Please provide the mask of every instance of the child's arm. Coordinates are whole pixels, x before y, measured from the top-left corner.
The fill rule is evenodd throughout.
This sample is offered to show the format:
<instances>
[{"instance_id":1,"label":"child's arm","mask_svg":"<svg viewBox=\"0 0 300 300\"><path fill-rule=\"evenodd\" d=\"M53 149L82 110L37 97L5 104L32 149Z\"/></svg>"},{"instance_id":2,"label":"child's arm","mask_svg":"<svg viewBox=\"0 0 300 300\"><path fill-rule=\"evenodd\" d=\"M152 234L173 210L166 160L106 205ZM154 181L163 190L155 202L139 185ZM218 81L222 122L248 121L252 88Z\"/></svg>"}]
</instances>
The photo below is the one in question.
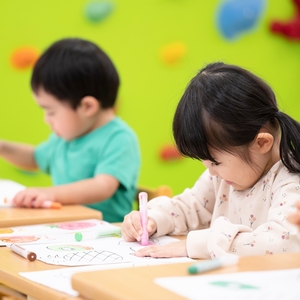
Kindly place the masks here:
<instances>
[{"instance_id":1,"label":"child's arm","mask_svg":"<svg viewBox=\"0 0 300 300\"><path fill-rule=\"evenodd\" d=\"M35 170L38 168L35 161L34 156L34 146L33 146L26 144L4 141L0 140L0 156L7 161L12 164L20 168L28 170Z\"/></svg>"},{"instance_id":2,"label":"child's arm","mask_svg":"<svg viewBox=\"0 0 300 300\"><path fill-rule=\"evenodd\" d=\"M206 170L191 189L185 189L183 193L177 195L171 199L165 196L158 197L148 202L148 216L153 218L157 225L157 231L154 236L160 236L168 234L175 235L186 235L189 231L194 230L208 228L211 222L215 201L214 185L211 174Z\"/></svg>"},{"instance_id":3,"label":"child's arm","mask_svg":"<svg viewBox=\"0 0 300 300\"><path fill-rule=\"evenodd\" d=\"M268 196L265 197L258 194L249 201L249 197L240 200L235 198L235 201L242 210L243 214L239 214L240 219L244 222L234 221L234 216L231 214L232 219L221 216L217 217L212 224L210 229L206 230L191 231L187 237L187 249L189 257L194 258L206 258L209 253L209 257L219 257L228 253L240 256L268 255L277 253L290 252L300 252L299 234L296 227L287 221L287 217L295 210L294 204L299 200L299 178L298 174L290 174L291 178L283 179L271 189L271 187L265 189ZM251 205L256 206L255 211L248 211ZM261 189L258 184L257 190ZM230 212L235 212L231 208ZM242 201L245 205L241 205Z\"/></svg>"},{"instance_id":4,"label":"child's arm","mask_svg":"<svg viewBox=\"0 0 300 300\"><path fill-rule=\"evenodd\" d=\"M198 180L192 189L186 189L183 193L172 198L161 196L154 199L148 202L148 235L161 236L168 234L177 235L186 235L189 230L201 229L209 227L212 215L215 199L211 175L206 171ZM139 240L141 229L139 212L132 212L125 216L122 226L122 234L125 240L130 241Z\"/></svg>"},{"instance_id":5,"label":"child's arm","mask_svg":"<svg viewBox=\"0 0 300 300\"><path fill-rule=\"evenodd\" d=\"M290 222L298 226L298 230L300 230L300 201L298 201L295 206L296 206L297 211L294 213L289 215L287 219Z\"/></svg>"},{"instance_id":6,"label":"child's arm","mask_svg":"<svg viewBox=\"0 0 300 300\"><path fill-rule=\"evenodd\" d=\"M34 207L40 207L45 200L55 201L64 204L88 204L102 201L112 196L116 191L119 185L119 183L117 179L109 175L102 174L96 176L93 178L83 180L68 184L51 187L35 188L29 188L20 192L14 197L13 201L17 206L32 207L32 202L34 202Z\"/></svg>"}]
</instances>

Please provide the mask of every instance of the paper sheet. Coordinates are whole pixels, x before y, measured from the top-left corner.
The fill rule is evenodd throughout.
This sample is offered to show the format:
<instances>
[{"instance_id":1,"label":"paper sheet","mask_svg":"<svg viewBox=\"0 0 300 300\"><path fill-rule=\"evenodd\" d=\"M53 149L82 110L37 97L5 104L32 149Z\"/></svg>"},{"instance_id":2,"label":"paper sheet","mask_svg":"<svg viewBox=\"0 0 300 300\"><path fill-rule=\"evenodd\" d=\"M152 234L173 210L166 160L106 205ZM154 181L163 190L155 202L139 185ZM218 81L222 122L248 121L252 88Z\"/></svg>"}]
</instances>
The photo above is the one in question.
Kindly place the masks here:
<instances>
[{"instance_id":1,"label":"paper sheet","mask_svg":"<svg viewBox=\"0 0 300 300\"><path fill-rule=\"evenodd\" d=\"M72 289L71 282L71 278L73 274L81 272L119 268L128 268L151 265L186 262L191 262L194 260L187 258L161 258L157 259L148 257L143 258L132 255L134 251L142 247L139 242L126 242L120 238L105 238L98 240L98 243L93 244L89 242L88 245L99 249L99 246L104 251L109 251L115 253L113 254L107 255L108 260L103 262L99 261L99 265L75 267L69 268L63 268L56 270L29 272L21 272L20 275L28 279L73 296L78 296L78 293ZM60 251L59 258L55 258L55 255L50 258L43 256L44 261L50 263L62 262L63 261L67 264L72 265L81 264L80 258L73 255L64 257L63 251ZM150 240L151 243L158 244L166 244L179 240L174 238L166 236ZM40 252L37 248L43 245L31 245L39 254ZM122 260L110 261L117 257L122 257ZM66 254L69 251L65 251Z\"/></svg>"},{"instance_id":2,"label":"paper sheet","mask_svg":"<svg viewBox=\"0 0 300 300\"><path fill-rule=\"evenodd\" d=\"M123 263L129 262L133 264L148 261L157 261L157 258L145 257L141 258L134 255L134 252L143 247L139 242L126 242L123 238L113 237L103 238L81 242L76 242L70 243L66 242L62 243L38 244L23 244L22 247L37 254L37 259L46 263L51 264L65 266L78 266ZM163 245L177 240L167 236L163 237L149 239L149 245ZM167 262L172 259L166 258Z\"/></svg>"},{"instance_id":3,"label":"paper sheet","mask_svg":"<svg viewBox=\"0 0 300 300\"><path fill-rule=\"evenodd\" d=\"M92 219L88 219L86 220L72 221L56 223L22 226L6 228L0 228L0 246L10 245L11 243L26 244L50 243L61 242L76 242L75 237L75 233L79 232L83 234L87 233L102 232L106 232L111 229L115 229L120 228L110 223L106 222L102 220Z\"/></svg>"},{"instance_id":4,"label":"paper sheet","mask_svg":"<svg viewBox=\"0 0 300 300\"><path fill-rule=\"evenodd\" d=\"M193 275L182 277L174 277L156 278L155 283L167 289L188 299L194 300L198 299L213 300L217 299L228 300L295 300L300 299L300 269L290 269L286 270L267 271L255 272L244 272L215 275Z\"/></svg>"},{"instance_id":5,"label":"paper sheet","mask_svg":"<svg viewBox=\"0 0 300 300\"><path fill-rule=\"evenodd\" d=\"M25 186L11 180L1 179L0 180L0 208L8 207L12 207L12 203L11 202L14 196L20 191L25 189Z\"/></svg>"}]
</instances>

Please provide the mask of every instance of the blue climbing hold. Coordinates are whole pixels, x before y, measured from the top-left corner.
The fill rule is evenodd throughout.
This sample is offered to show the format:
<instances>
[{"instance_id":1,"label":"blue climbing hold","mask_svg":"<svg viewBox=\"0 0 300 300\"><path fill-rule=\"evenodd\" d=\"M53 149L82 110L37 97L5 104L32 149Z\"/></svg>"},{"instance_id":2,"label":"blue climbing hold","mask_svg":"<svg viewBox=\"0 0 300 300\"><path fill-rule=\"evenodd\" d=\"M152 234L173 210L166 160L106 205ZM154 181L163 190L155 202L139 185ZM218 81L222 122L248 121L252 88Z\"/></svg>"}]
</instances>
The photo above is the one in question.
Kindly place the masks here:
<instances>
[{"instance_id":1,"label":"blue climbing hold","mask_svg":"<svg viewBox=\"0 0 300 300\"><path fill-rule=\"evenodd\" d=\"M254 29L263 13L266 6L266 0L225 0L219 5L217 13L217 26L220 32L225 39L234 40L242 34L253 29Z\"/></svg>"}]
</instances>

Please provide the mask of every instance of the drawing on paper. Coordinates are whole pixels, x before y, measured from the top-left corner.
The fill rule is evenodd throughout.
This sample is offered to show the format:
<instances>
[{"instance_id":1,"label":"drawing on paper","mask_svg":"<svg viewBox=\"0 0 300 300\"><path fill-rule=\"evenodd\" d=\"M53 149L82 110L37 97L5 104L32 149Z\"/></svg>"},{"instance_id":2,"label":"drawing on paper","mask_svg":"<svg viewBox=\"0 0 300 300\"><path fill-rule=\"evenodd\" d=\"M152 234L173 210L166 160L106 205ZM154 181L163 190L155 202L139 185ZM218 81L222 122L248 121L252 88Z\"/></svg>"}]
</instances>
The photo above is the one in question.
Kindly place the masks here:
<instances>
[{"instance_id":1,"label":"drawing on paper","mask_svg":"<svg viewBox=\"0 0 300 300\"><path fill-rule=\"evenodd\" d=\"M41 243L50 243L54 242L67 243L71 243L76 241L74 235L77 231L83 234L86 232L100 232L105 231L119 227L102 220L92 219L88 219L86 220L82 220L67 222L44 224L22 226L7 228L0 228L0 246L7 245L14 243L30 243L34 244Z\"/></svg>"},{"instance_id":2,"label":"drawing on paper","mask_svg":"<svg viewBox=\"0 0 300 300\"><path fill-rule=\"evenodd\" d=\"M0 237L0 241L2 241L4 243L10 243L8 244L15 243L27 243L37 241L40 239L38 236L2 236L4 237Z\"/></svg>"},{"instance_id":3,"label":"drawing on paper","mask_svg":"<svg viewBox=\"0 0 300 300\"><path fill-rule=\"evenodd\" d=\"M14 230L10 228L0 228L0 234L9 234L14 232Z\"/></svg>"},{"instance_id":4,"label":"drawing on paper","mask_svg":"<svg viewBox=\"0 0 300 300\"><path fill-rule=\"evenodd\" d=\"M90 251L83 251L67 253L68 254L56 255L52 256L48 254L47 259L52 261L55 262L68 262L75 263L79 262L84 265L85 264L89 264L91 263L96 264L109 263L122 262L124 258L120 255L116 253L110 251L104 250L92 250Z\"/></svg>"},{"instance_id":5,"label":"drawing on paper","mask_svg":"<svg viewBox=\"0 0 300 300\"><path fill-rule=\"evenodd\" d=\"M93 249L92 247L81 245L51 245L46 247L48 248L46 249L57 251L63 251L61 252L70 251L84 251L88 250L88 251Z\"/></svg>"},{"instance_id":6,"label":"drawing on paper","mask_svg":"<svg viewBox=\"0 0 300 300\"><path fill-rule=\"evenodd\" d=\"M68 222L53 224L51 224L47 225L51 228L58 228L68 230L80 230L97 226L97 224L96 222L88 221L78 221L76 222ZM98 224L101 224L101 221L98 221Z\"/></svg>"},{"instance_id":7,"label":"drawing on paper","mask_svg":"<svg viewBox=\"0 0 300 300\"><path fill-rule=\"evenodd\" d=\"M138 257L134 255L134 252L143 247L139 242L126 242L123 238L109 237L93 240L89 240L82 242L63 242L47 244L29 244L22 246L25 248L36 253L37 259L46 263L58 265L73 266L96 265L100 265L118 263L129 263L133 266L149 262L159 261L159 259L150 257ZM151 239L151 243L158 245L165 245L175 240L170 237L160 237ZM165 259L165 261L170 261L170 259Z\"/></svg>"}]
</instances>

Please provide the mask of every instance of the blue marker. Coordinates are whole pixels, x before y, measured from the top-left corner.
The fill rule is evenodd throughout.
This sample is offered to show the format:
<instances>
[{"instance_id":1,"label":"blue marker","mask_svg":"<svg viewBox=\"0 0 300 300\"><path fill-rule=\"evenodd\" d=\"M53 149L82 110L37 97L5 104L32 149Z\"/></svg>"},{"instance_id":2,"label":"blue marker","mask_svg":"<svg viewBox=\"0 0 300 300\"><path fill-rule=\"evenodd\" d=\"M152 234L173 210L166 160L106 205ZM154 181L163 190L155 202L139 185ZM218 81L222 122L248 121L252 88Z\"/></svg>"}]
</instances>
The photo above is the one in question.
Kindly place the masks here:
<instances>
[{"instance_id":1,"label":"blue marker","mask_svg":"<svg viewBox=\"0 0 300 300\"><path fill-rule=\"evenodd\" d=\"M215 259L206 261L198 263L193 265L188 268L188 272L191 274L196 274L201 273L219 268L223 267L237 264L239 260L239 257L234 255L228 255Z\"/></svg>"}]
</instances>

